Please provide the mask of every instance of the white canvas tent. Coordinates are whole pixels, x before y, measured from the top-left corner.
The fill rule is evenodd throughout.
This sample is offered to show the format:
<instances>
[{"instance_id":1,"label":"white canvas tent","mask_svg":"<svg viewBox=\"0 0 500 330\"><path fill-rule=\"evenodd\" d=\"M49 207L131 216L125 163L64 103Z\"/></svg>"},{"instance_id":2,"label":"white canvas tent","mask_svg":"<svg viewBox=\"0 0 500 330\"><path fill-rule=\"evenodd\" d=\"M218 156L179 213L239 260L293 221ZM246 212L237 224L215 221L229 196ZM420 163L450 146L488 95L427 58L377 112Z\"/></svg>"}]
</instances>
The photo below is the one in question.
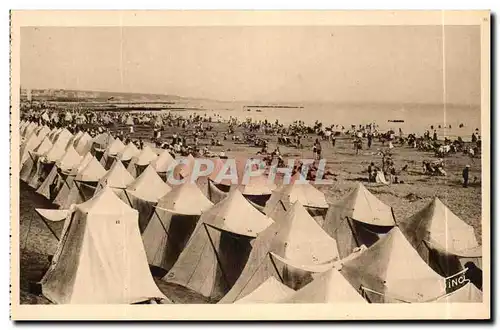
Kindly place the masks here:
<instances>
[{"instance_id":1,"label":"white canvas tent","mask_svg":"<svg viewBox=\"0 0 500 330\"><path fill-rule=\"evenodd\" d=\"M336 203L331 205L327 213L323 226L324 230L338 241L340 257L344 258L351 254L354 249L363 245L369 247L396 225L392 209L391 207L381 201L369 191L360 183L356 188L343 199Z\"/></svg>"},{"instance_id":2,"label":"white canvas tent","mask_svg":"<svg viewBox=\"0 0 500 330\"><path fill-rule=\"evenodd\" d=\"M139 177L146 167L155 160L158 156L154 150L146 144L138 155L132 158L128 165L127 169L131 174L131 175L135 177Z\"/></svg>"},{"instance_id":3,"label":"white canvas tent","mask_svg":"<svg viewBox=\"0 0 500 330\"><path fill-rule=\"evenodd\" d=\"M150 165L142 173L142 174L131 183L127 187L122 193L118 194L119 197L139 212L139 226L141 234L143 233L154 211L154 207L160 198L172 190L158 175Z\"/></svg>"},{"instance_id":4,"label":"white canvas tent","mask_svg":"<svg viewBox=\"0 0 500 330\"><path fill-rule=\"evenodd\" d=\"M62 157L57 161L44 181L37 190L36 192L41 195L45 197L49 200L52 200L51 186L58 183L56 181L60 182L59 186L61 187L63 179L58 172L66 173L74 170L77 166L82 160L82 156L79 155L73 147L74 146L70 145Z\"/></svg>"},{"instance_id":5,"label":"white canvas tent","mask_svg":"<svg viewBox=\"0 0 500 330\"><path fill-rule=\"evenodd\" d=\"M253 242L260 233L273 223L273 221L255 209L241 194L238 190L234 190L228 197L203 213L192 235L177 261L163 280L184 286L214 300L219 300L227 293L239 276L245 265L252 248Z\"/></svg>"},{"instance_id":6,"label":"white canvas tent","mask_svg":"<svg viewBox=\"0 0 500 330\"><path fill-rule=\"evenodd\" d=\"M173 266L191 236L202 213L213 207L213 205L204 195L195 183L183 183L185 184L175 186L172 190L160 198L149 221L142 235L145 248L149 264L158 267L167 271Z\"/></svg>"},{"instance_id":7,"label":"white canvas tent","mask_svg":"<svg viewBox=\"0 0 500 330\"><path fill-rule=\"evenodd\" d=\"M320 191L305 180L298 180L300 175L296 175L289 184L284 184L273 191L264 208L264 213L274 218L282 216L292 204L298 201L314 217L317 222L321 225L328 208L328 204L325 197L324 193Z\"/></svg>"},{"instance_id":8,"label":"white canvas tent","mask_svg":"<svg viewBox=\"0 0 500 330\"><path fill-rule=\"evenodd\" d=\"M380 303L423 302L438 298L446 293L445 284L445 279L429 267L420 257L417 252L406 239L399 229L396 227L365 251L354 258L342 264L341 273L370 303Z\"/></svg>"},{"instance_id":9,"label":"white canvas tent","mask_svg":"<svg viewBox=\"0 0 500 330\"><path fill-rule=\"evenodd\" d=\"M78 204L89 200L95 193L97 184L106 173L106 171L94 156L88 164L81 170L77 173L72 183L71 188L67 197L60 205L60 209L68 209L73 204Z\"/></svg>"},{"instance_id":10,"label":"white canvas tent","mask_svg":"<svg viewBox=\"0 0 500 330\"><path fill-rule=\"evenodd\" d=\"M437 272L444 276L449 276L458 272L463 269L461 259L468 260L472 260L480 267L481 249L477 241L474 228L466 223L457 216L445 205L437 198L435 199L414 215L399 224L400 228L414 248L418 251L421 257Z\"/></svg>"},{"instance_id":11,"label":"white canvas tent","mask_svg":"<svg viewBox=\"0 0 500 330\"><path fill-rule=\"evenodd\" d=\"M255 290L270 277L274 276L287 286L295 290L299 290L314 279L312 275L330 270L338 260L337 244L334 239L326 234L302 205L297 200L283 217L275 219L277 222L268 228L255 240L252 251L240 276L233 286L220 303L232 303L246 296Z\"/></svg>"},{"instance_id":12,"label":"white canvas tent","mask_svg":"<svg viewBox=\"0 0 500 330\"><path fill-rule=\"evenodd\" d=\"M121 201L111 189L105 188L93 198L86 202L75 206L73 212L68 216L59 246L49 269L41 281L43 295L55 304L128 304L142 302L151 299L166 299L155 284L148 267L137 224L137 212Z\"/></svg>"}]
</instances>

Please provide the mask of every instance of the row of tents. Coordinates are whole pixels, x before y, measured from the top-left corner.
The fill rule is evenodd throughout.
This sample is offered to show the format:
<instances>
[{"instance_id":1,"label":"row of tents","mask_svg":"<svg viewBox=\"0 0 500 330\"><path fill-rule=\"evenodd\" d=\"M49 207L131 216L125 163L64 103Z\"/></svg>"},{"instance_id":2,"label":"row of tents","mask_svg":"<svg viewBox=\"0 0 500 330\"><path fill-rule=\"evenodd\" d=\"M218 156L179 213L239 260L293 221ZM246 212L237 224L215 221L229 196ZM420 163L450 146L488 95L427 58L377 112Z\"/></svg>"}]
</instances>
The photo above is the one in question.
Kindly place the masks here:
<instances>
[{"instance_id":1,"label":"row of tents","mask_svg":"<svg viewBox=\"0 0 500 330\"><path fill-rule=\"evenodd\" d=\"M166 182L169 174L179 178L189 178L193 157L175 167L178 158L166 151L145 146L142 150L107 135L89 136L85 133L72 134L63 128L53 130L24 121L21 125L21 179L60 208L36 210L59 244L49 269L41 281L43 295L54 303L137 303L150 300L166 303L179 303L158 289L163 282L180 285L216 303L294 303L481 302L482 296L480 280L470 270L481 270L481 248L476 239L473 228L457 217L437 198L411 217L397 223L391 207L381 201L361 184L337 203L328 204L323 193L309 183L297 183L274 186L258 176L246 185L217 179L217 172L223 169L224 160L214 159L216 171L207 176L207 194L194 182L171 186ZM149 268L158 270L161 277L156 283Z\"/></svg>"}]
</instances>

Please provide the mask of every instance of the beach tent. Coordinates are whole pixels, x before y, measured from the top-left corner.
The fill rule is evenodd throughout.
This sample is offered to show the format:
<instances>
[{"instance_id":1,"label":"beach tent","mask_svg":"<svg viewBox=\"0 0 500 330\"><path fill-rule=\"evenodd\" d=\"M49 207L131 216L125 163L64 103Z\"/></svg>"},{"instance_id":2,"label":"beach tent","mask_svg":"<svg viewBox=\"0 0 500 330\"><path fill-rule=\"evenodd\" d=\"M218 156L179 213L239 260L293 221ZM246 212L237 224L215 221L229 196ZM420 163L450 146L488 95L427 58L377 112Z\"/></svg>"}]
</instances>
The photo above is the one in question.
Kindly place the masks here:
<instances>
[{"instance_id":1,"label":"beach tent","mask_svg":"<svg viewBox=\"0 0 500 330\"><path fill-rule=\"evenodd\" d=\"M37 160L35 171L32 175L28 184L34 189L38 189L42 183L43 183L54 167L56 161L57 161L63 157L65 153L65 146L63 143L59 143L55 142L51 148L45 155L38 157L38 162Z\"/></svg>"},{"instance_id":2,"label":"beach tent","mask_svg":"<svg viewBox=\"0 0 500 330\"><path fill-rule=\"evenodd\" d=\"M60 206L65 205L69 194L74 184L74 180L77 174L81 172L91 161L95 157L89 151L81 160L77 165L70 169L68 168L58 170L60 179L55 190L56 192L56 197L52 200L53 204Z\"/></svg>"},{"instance_id":3,"label":"beach tent","mask_svg":"<svg viewBox=\"0 0 500 330\"><path fill-rule=\"evenodd\" d=\"M82 170L78 172L73 180L72 186L65 201L60 205L60 209L69 209L72 204L78 204L89 200L95 193L97 185L103 176L106 175L106 171L94 156Z\"/></svg>"},{"instance_id":4,"label":"beach tent","mask_svg":"<svg viewBox=\"0 0 500 330\"><path fill-rule=\"evenodd\" d=\"M195 183L190 182L175 186L172 190L160 198L146 227L142 235L148 261L149 264L167 271L171 268L178 258L192 234L202 213L213 207L213 205L205 196Z\"/></svg>"},{"instance_id":5,"label":"beach tent","mask_svg":"<svg viewBox=\"0 0 500 330\"><path fill-rule=\"evenodd\" d=\"M82 131L78 131L77 133L73 135L72 139L70 140L70 144L74 147L77 141L83 136L84 132Z\"/></svg>"},{"instance_id":6,"label":"beach tent","mask_svg":"<svg viewBox=\"0 0 500 330\"><path fill-rule=\"evenodd\" d=\"M65 128L64 128L55 134L52 141L54 145L60 145L64 148L66 148L73 137L73 135L70 131Z\"/></svg>"},{"instance_id":7,"label":"beach tent","mask_svg":"<svg viewBox=\"0 0 500 330\"><path fill-rule=\"evenodd\" d=\"M132 176L135 177L139 177L146 167L158 157L158 155L152 148L145 144L143 148L138 155L132 158L128 165L127 169Z\"/></svg>"},{"instance_id":8,"label":"beach tent","mask_svg":"<svg viewBox=\"0 0 500 330\"><path fill-rule=\"evenodd\" d=\"M340 271L353 287L363 294L368 301L373 303L416 302L423 302L438 298L446 293L445 284L445 279L429 267L421 258L397 227L395 227L386 235L358 256L343 263Z\"/></svg>"},{"instance_id":9,"label":"beach tent","mask_svg":"<svg viewBox=\"0 0 500 330\"><path fill-rule=\"evenodd\" d=\"M337 244L334 239L327 235L302 205L297 200L281 218L277 218L275 223L263 232L254 242L252 251L240 276L232 288L219 303L232 303L251 293L271 276L275 277L287 286L295 290L300 289L313 280L313 275L324 272L332 268L338 260Z\"/></svg>"},{"instance_id":10,"label":"beach tent","mask_svg":"<svg viewBox=\"0 0 500 330\"><path fill-rule=\"evenodd\" d=\"M430 302L441 303L480 303L484 300L482 299L483 293L473 284L470 282L464 286L457 290L445 295L438 298Z\"/></svg>"},{"instance_id":11,"label":"beach tent","mask_svg":"<svg viewBox=\"0 0 500 330\"><path fill-rule=\"evenodd\" d=\"M132 116L128 116L127 120L126 118L126 123L124 123L128 126L132 126L134 125L134 121Z\"/></svg>"},{"instance_id":12,"label":"beach tent","mask_svg":"<svg viewBox=\"0 0 500 330\"><path fill-rule=\"evenodd\" d=\"M127 168L132 158L138 155L139 155L140 151L133 142L129 142L123 150L119 153L117 158L121 161L126 168Z\"/></svg>"},{"instance_id":13,"label":"beach tent","mask_svg":"<svg viewBox=\"0 0 500 330\"><path fill-rule=\"evenodd\" d=\"M102 157L100 161L103 166L106 170L110 169L118 154L125 149L126 146L123 143L119 138L116 138L109 144Z\"/></svg>"},{"instance_id":14,"label":"beach tent","mask_svg":"<svg viewBox=\"0 0 500 330\"><path fill-rule=\"evenodd\" d=\"M151 166L148 166L138 178L137 178L122 192L118 196L128 203L128 204L139 212L139 226L141 234L143 233L154 211L154 207L160 198L172 190L163 180L162 180Z\"/></svg>"},{"instance_id":15,"label":"beach tent","mask_svg":"<svg viewBox=\"0 0 500 330\"><path fill-rule=\"evenodd\" d=\"M43 137L47 136L50 131L50 128L48 126L44 125L37 131L37 136L40 138L45 138Z\"/></svg>"},{"instance_id":16,"label":"beach tent","mask_svg":"<svg viewBox=\"0 0 500 330\"><path fill-rule=\"evenodd\" d=\"M106 173L99 181L96 188L96 193L102 189L107 186L111 188L117 195L121 195L124 189L130 184L134 181L134 179L127 170L126 170L121 161L116 160L111 167Z\"/></svg>"},{"instance_id":17,"label":"beach tent","mask_svg":"<svg viewBox=\"0 0 500 330\"><path fill-rule=\"evenodd\" d=\"M423 259L437 272L443 276L450 276L462 270L464 262L474 259L473 261L480 266L481 252L481 248L476 239L474 228L466 223L457 216L444 204L437 197L435 199L418 212L407 219L402 221L399 225L402 231L412 245L418 252Z\"/></svg>"},{"instance_id":18,"label":"beach tent","mask_svg":"<svg viewBox=\"0 0 500 330\"><path fill-rule=\"evenodd\" d=\"M162 280L181 285L212 299L217 300L221 298L228 292L239 276L246 263L256 237L274 222L251 206L238 190L234 190L222 201L203 213L187 244L174 265Z\"/></svg>"},{"instance_id":19,"label":"beach tent","mask_svg":"<svg viewBox=\"0 0 500 330\"><path fill-rule=\"evenodd\" d=\"M167 180L168 176L167 172L171 171L175 167L176 163L174 158L170 153L168 150L164 150L155 160L151 162L151 165L160 176L165 182Z\"/></svg>"},{"instance_id":20,"label":"beach tent","mask_svg":"<svg viewBox=\"0 0 500 330\"><path fill-rule=\"evenodd\" d=\"M298 172L292 179L289 184L283 184L278 188L273 191L264 208L264 213L273 218L281 216L291 205L297 201L303 205L306 209L315 219L322 226L323 219L329 207L324 194L304 179L299 181L300 175Z\"/></svg>"},{"instance_id":21,"label":"beach tent","mask_svg":"<svg viewBox=\"0 0 500 330\"><path fill-rule=\"evenodd\" d=\"M59 183L59 187L62 183L59 172L70 172L81 162L82 158L75 150L71 144L67 149L63 156L56 162L47 176L36 192L41 195L52 201L54 195L57 191L57 189L52 189L53 185L57 185L56 181L60 182Z\"/></svg>"},{"instance_id":22,"label":"beach tent","mask_svg":"<svg viewBox=\"0 0 500 330\"><path fill-rule=\"evenodd\" d=\"M47 136L45 137L36 148L33 149L33 151L27 151L29 156L27 160L24 163L21 169L20 175L20 179L25 182L30 182L31 178L35 174L39 157L43 156L52 148L52 144Z\"/></svg>"},{"instance_id":23,"label":"beach tent","mask_svg":"<svg viewBox=\"0 0 500 330\"><path fill-rule=\"evenodd\" d=\"M43 139L44 138L41 138L35 134L33 134L20 145L20 168L23 168L22 167L27 160L31 158L29 154L29 152L33 151L40 143Z\"/></svg>"},{"instance_id":24,"label":"beach tent","mask_svg":"<svg viewBox=\"0 0 500 330\"><path fill-rule=\"evenodd\" d=\"M137 212L121 201L111 189L106 188L87 202L75 206L73 211L67 218L60 243L49 269L41 281L43 295L52 302L58 304L128 304L142 302L152 299L166 299L155 284L148 267L137 224Z\"/></svg>"},{"instance_id":25,"label":"beach tent","mask_svg":"<svg viewBox=\"0 0 500 330\"><path fill-rule=\"evenodd\" d=\"M287 298L295 292L293 289L291 289L278 280L273 276L271 276L264 282L252 292L246 296L234 302L236 304L244 304L267 303L278 303Z\"/></svg>"},{"instance_id":26,"label":"beach tent","mask_svg":"<svg viewBox=\"0 0 500 330\"><path fill-rule=\"evenodd\" d=\"M336 203L331 205L327 213L323 226L324 230L338 241L340 257L343 258L352 253L354 249L363 245L369 247L396 225L393 213L392 208L381 201L364 187L360 182L356 188L343 199Z\"/></svg>"},{"instance_id":27,"label":"beach tent","mask_svg":"<svg viewBox=\"0 0 500 330\"><path fill-rule=\"evenodd\" d=\"M37 124L33 122L32 122L25 128L23 136L26 138L29 138L32 134L36 134L35 131L37 127Z\"/></svg>"},{"instance_id":28,"label":"beach tent","mask_svg":"<svg viewBox=\"0 0 500 330\"><path fill-rule=\"evenodd\" d=\"M340 273L337 269L333 268L331 270L318 274L313 281L280 302L285 303L316 303L339 304L347 304L351 303L366 304L368 303L361 295Z\"/></svg>"},{"instance_id":29,"label":"beach tent","mask_svg":"<svg viewBox=\"0 0 500 330\"><path fill-rule=\"evenodd\" d=\"M83 156L87 154L92 148L93 143L92 138L87 132L85 132L77 139L75 139L73 144L75 149L79 154Z\"/></svg>"},{"instance_id":30,"label":"beach tent","mask_svg":"<svg viewBox=\"0 0 500 330\"><path fill-rule=\"evenodd\" d=\"M105 132L99 134L93 138L93 143L97 145L101 149L106 149L107 147L114 139L109 133Z\"/></svg>"}]
</instances>

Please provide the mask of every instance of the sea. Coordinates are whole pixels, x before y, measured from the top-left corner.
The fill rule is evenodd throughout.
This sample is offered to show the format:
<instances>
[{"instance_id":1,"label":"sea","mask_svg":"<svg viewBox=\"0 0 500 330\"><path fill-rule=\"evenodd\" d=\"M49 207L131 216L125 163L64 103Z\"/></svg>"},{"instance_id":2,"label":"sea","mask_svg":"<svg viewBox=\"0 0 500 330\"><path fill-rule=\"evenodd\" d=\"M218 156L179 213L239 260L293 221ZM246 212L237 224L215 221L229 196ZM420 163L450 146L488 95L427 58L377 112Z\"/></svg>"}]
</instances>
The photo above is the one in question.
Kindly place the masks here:
<instances>
[{"instance_id":1,"label":"sea","mask_svg":"<svg viewBox=\"0 0 500 330\"><path fill-rule=\"evenodd\" d=\"M394 130L397 134L400 128L404 135L415 133L421 136L427 129L432 135L435 129L440 139L446 137L454 139L460 136L466 141L470 140L472 134L477 130L481 133L481 109L479 105L475 106L423 104L373 104L363 103L357 104L313 103L275 104L232 102L200 102L196 104L189 102L184 105L185 109L178 109L174 111L182 111L184 115L205 115L225 119L235 117L241 120L252 119L253 121L266 120L274 123L277 119L282 124L290 124L296 121L302 121L307 125L313 125L317 121L323 123L323 126L337 125L342 126L347 130L353 125L375 124L380 131Z\"/></svg>"}]
</instances>

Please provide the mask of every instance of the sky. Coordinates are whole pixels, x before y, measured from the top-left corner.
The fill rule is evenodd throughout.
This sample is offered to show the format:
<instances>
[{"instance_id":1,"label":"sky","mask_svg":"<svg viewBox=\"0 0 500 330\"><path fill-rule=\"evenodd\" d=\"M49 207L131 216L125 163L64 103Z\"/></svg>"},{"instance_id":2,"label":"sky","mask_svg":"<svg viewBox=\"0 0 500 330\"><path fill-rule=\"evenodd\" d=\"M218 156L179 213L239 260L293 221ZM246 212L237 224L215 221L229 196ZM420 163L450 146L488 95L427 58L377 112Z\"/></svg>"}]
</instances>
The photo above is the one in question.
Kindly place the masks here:
<instances>
[{"instance_id":1,"label":"sky","mask_svg":"<svg viewBox=\"0 0 500 330\"><path fill-rule=\"evenodd\" d=\"M30 27L23 27L21 33L21 88L49 88L166 94L228 101L317 102L444 103L475 105L480 104L480 26L448 26L443 30L441 26L346 26L284 27Z\"/></svg>"}]
</instances>

